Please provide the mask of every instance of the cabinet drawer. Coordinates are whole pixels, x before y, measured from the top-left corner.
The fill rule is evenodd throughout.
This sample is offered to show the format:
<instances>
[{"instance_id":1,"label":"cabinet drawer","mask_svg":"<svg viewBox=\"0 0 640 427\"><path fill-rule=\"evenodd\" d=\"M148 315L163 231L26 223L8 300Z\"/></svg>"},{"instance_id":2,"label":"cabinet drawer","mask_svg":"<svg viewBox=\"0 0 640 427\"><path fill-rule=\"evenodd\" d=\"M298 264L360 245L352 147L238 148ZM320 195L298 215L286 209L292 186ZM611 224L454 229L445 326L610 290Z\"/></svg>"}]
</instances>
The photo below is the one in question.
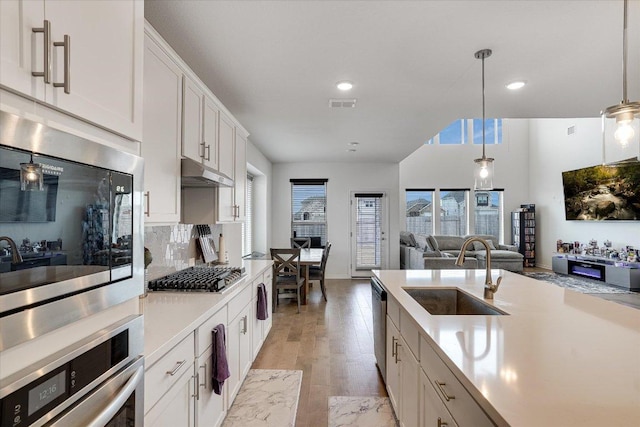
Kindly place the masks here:
<instances>
[{"instance_id":1,"label":"cabinet drawer","mask_svg":"<svg viewBox=\"0 0 640 427\"><path fill-rule=\"evenodd\" d=\"M457 424L462 426L473 425L474 427L495 426L477 403L435 352L424 338L420 336L420 350L421 358L420 363L432 386L436 389L437 393L455 420Z\"/></svg>"},{"instance_id":2,"label":"cabinet drawer","mask_svg":"<svg viewBox=\"0 0 640 427\"><path fill-rule=\"evenodd\" d=\"M196 351L196 355L199 356L209 348L212 346L212 329L219 324L227 325L227 306L225 306L218 311L201 325L196 329L196 341L195 345Z\"/></svg>"},{"instance_id":3,"label":"cabinet drawer","mask_svg":"<svg viewBox=\"0 0 640 427\"><path fill-rule=\"evenodd\" d=\"M228 319L234 319L252 299L252 294L253 286L246 286L243 290L228 303Z\"/></svg>"},{"instance_id":4,"label":"cabinet drawer","mask_svg":"<svg viewBox=\"0 0 640 427\"><path fill-rule=\"evenodd\" d=\"M387 310L387 314L393 322L395 326L399 328L400 324L400 308L398 304L392 296L388 293Z\"/></svg>"},{"instance_id":5,"label":"cabinet drawer","mask_svg":"<svg viewBox=\"0 0 640 427\"><path fill-rule=\"evenodd\" d=\"M153 365L146 370L145 375L144 393L145 405L145 413L153 407L156 403L172 386L183 374L189 370L193 370L194 356L194 335L191 333L182 341L169 351Z\"/></svg>"},{"instance_id":6,"label":"cabinet drawer","mask_svg":"<svg viewBox=\"0 0 640 427\"><path fill-rule=\"evenodd\" d=\"M417 325L415 323L411 317L403 310L400 310L400 332L414 356L418 361L420 360L419 353L420 337Z\"/></svg>"}]
</instances>

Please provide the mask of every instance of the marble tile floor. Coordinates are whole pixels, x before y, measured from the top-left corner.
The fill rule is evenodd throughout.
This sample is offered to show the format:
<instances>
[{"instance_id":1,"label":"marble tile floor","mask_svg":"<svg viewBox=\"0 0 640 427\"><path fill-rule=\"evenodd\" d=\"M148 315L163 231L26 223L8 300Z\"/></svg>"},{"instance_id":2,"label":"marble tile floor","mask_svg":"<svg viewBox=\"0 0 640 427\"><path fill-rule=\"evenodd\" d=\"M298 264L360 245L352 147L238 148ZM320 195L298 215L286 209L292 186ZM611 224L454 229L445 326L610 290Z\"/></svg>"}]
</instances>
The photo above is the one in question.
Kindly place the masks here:
<instances>
[{"instance_id":1,"label":"marble tile floor","mask_svg":"<svg viewBox=\"0 0 640 427\"><path fill-rule=\"evenodd\" d=\"M397 427L398 423L393 412L389 398L385 397L330 396L328 401L329 411L329 427Z\"/></svg>"},{"instance_id":2,"label":"marble tile floor","mask_svg":"<svg viewBox=\"0 0 640 427\"><path fill-rule=\"evenodd\" d=\"M285 370L251 369L243 383L222 425L224 427L277 427L294 426L295 422L302 380L302 370Z\"/></svg>"}]
</instances>

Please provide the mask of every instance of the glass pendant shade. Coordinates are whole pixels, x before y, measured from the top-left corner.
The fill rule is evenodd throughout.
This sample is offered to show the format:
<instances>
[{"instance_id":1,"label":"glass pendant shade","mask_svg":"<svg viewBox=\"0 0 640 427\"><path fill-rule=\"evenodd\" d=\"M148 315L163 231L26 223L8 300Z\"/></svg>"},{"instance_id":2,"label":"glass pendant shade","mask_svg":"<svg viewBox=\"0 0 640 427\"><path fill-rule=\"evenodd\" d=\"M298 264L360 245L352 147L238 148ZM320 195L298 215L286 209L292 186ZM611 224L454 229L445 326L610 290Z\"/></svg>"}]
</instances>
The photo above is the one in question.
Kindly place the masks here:
<instances>
[{"instance_id":1,"label":"glass pendant shade","mask_svg":"<svg viewBox=\"0 0 640 427\"><path fill-rule=\"evenodd\" d=\"M625 110L623 103L617 106L607 108L602 115L603 157L603 163L609 163L636 157L640 160L640 104L636 103L631 104L639 104L634 109L630 103ZM609 112L616 107L624 111L618 114Z\"/></svg>"},{"instance_id":2,"label":"glass pendant shade","mask_svg":"<svg viewBox=\"0 0 640 427\"><path fill-rule=\"evenodd\" d=\"M603 151L603 163L608 163L628 159L635 156L640 160L640 102L630 102L627 95L627 52L628 48L627 35L628 0L624 0L623 27L622 96L622 100L619 104L608 107L602 113Z\"/></svg>"},{"instance_id":3,"label":"glass pendant shade","mask_svg":"<svg viewBox=\"0 0 640 427\"><path fill-rule=\"evenodd\" d=\"M41 167L39 164L33 163L32 157L29 163L20 163L20 185L22 191L44 191L43 178L43 172Z\"/></svg>"},{"instance_id":4,"label":"glass pendant shade","mask_svg":"<svg viewBox=\"0 0 640 427\"><path fill-rule=\"evenodd\" d=\"M474 190L493 190L494 163L494 159L492 158L483 157L474 160L475 164L474 177Z\"/></svg>"}]
</instances>

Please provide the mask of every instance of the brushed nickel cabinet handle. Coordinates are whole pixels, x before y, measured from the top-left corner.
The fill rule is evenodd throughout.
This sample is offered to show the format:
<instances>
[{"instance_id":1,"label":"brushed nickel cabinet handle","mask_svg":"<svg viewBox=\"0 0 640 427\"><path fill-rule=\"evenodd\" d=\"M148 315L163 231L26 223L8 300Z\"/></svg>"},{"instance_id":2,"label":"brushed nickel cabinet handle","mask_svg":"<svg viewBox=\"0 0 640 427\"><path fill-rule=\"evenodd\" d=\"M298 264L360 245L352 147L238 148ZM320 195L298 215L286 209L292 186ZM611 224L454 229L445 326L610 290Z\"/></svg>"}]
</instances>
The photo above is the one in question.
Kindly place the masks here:
<instances>
[{"instance_id":1,"label":"brushed nickel cabinet handle","mask_svg":"<svg viewBox=\"0 0 640 427\"><path fill-rule=\"evenodd\" d=\"M206 159L205 153L206 149L206 141L204 141L198 144L201 146L201 154L199 155L202 159Z\"/></svg>"},{"instance_id":2,"label":"brushed nickel cabinet handle","mask_svg":"<svg viewBox=\"0 0 640 427\"><path fill-rule=\"evenodd\" d=\"M200 396L199 383L199 372L196 372L195 376L194 377L194 395L193 393L192 397L196 398L196 400L199 400Z\"/></svg>"},{"instance_id":3,"label":"brushed nickel cabinet handle","mask_svg":"<svg viewBox=\"0 0 640 427\"><path fill-rule=\"evenodd\" d=\"M200 366L198 370L203 369L204 371L204 382L199 384L199 386L204 388L207 389L207 364L205 361L205 364Z\"/></svg>"},{"instance_id":4,"label":"brushed nickel cabinet handle","mask_svg":"<svg viewBox=\"0 0 640 427\"><path fill-rule=\"evenodd\" d=\"M53 45L55 47L63 47L64 51L64 65L63 69L64 77L62 83L53 83L54 87L63 87L66 94L70 94L70 35L64 35L64 42L54 42Z\"/></svg>"},{"instance_id":5,"label":"brushed nickel cabinet handle","mask_svg":"<svg viewBox=\"0 0 640 427\"><path fill-rule=\"evenodd\" d=\"M37 77L44 77L44 83L47 84L51 83L51 28L50 21L44 19L43 23L43 27L37 28L33 28L32 31L34 33L43 33L44 37L44 45L43 66L44 70L41 72L32 71L32 76Z\"/></svg>"},{"instance_id":6,"label":"brushed nickel cabinet handle","mask_svg":"<svg viewBox=\"0 0 640 427\"><path fill-rule=\"evenodd\" d=\"M186 363L186 359L176 363L175 368L171 371L166 371L166 374L172 376L174 376L182 366Z\"/></svg>"},{"instance_id":7,"label":"brushed nickel cabinet handle","mask_svg":"<svg viewBox=\"0 0 640 427\"><path fill-rule=\"evenodd\" d=\"M447 402L448 401L456 398L455 397L454 395L448 395L446 391L445 392L444 387L446 384L445 382L437 381L438 380L434 381L434 382L441 393Z\"/></svg>"},{"instance_id":8,"label":"brushed nickel cabinet handle","mask_svg":"<svg viewBox=\"0 0 640 427\"><path fill-rule=\"evenodd\" d=\"M437 427L447 427L448 425L448 423L443 421L442 420L439 416L438 418L438 422Z\"/></svg>"},{"instance_id":9,"label":"brushed nickel cabinet handle","mask_svg":"<svg viewBox=\"0 0 640 427\"><path fill-rule=\"evenodd\" d=\"M146 208L144 212L144 213L148 218L150 215L150 192L148 191L147 190L144 194L144 195L146 199Z\"/></svg>"},{"instance_id":10,"label":"brushed nickel cabinet handle","mask_svg":"<svg viewBox=\"0 0 640 427\"><path fill-rule=\"evenodd\" d=\"M399 343L399 339L397 342L396 340L395 362L396 364L400 361L403 361L399 358L399 354L398 347L402 347L403 346Z\"/></svg>"},{"instance_id":11,"label":"brushed nickel cabinet handle","mask_svg":"<svg viewBox=\"0 0 640 427\"><path fill-rule=\"evenodd\" d=\"M396 351L396 343L397 339L396 338L392 336L392 357L395 357Z\"/></svg>"},{"instance_id":12,"label":"brushed nickel cabinet handle","mask_svg":"<svg viewBox=\"0 0 640 427\"><path fill-rule=\"evenodd\" d=\"M208 161L212 160L210 158L210 146L211 148L210 144L207 144L206 147L207 156L206 154L206 160Z\"/></svg>"}]
</instances>

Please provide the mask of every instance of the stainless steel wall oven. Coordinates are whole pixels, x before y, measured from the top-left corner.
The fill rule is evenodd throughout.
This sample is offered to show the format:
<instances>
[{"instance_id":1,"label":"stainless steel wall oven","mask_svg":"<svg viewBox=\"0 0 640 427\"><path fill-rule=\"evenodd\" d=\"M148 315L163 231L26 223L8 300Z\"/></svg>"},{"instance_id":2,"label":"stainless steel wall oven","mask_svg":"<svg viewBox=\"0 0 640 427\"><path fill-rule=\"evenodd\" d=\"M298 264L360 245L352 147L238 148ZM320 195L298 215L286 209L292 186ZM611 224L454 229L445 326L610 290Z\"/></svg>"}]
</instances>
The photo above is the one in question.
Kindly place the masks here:
<instances>
[{"instance_id":1,"label":"stainless steel wall oven","mask_svg":"<svg viewBox=\"0 0 640 427\"><path fill-rule=\"evenodd\" d=\"M138 157L5 112L0 112L0 327L0 352L123 302L143 293L143 266L142 195L143 160Z\"/></svg>"}]
</instances>

